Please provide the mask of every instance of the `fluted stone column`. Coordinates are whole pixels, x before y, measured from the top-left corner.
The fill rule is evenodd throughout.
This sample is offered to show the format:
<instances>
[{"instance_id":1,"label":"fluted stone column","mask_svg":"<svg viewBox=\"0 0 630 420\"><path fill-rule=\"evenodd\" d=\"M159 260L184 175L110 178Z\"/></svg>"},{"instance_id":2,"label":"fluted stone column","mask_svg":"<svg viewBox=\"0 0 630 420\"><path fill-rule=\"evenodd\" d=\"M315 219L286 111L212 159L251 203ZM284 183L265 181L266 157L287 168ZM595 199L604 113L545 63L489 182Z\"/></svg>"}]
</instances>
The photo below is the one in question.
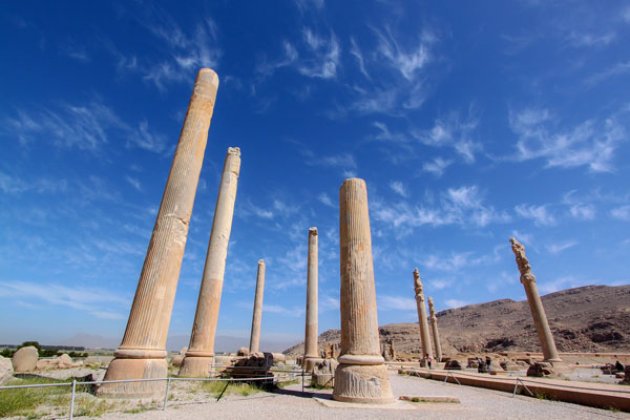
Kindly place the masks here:
<instances>
[{"instance_id":1,"label":"fluted stone column","mask_svg":"<svg viewBox=\"0 0 630 420\"><path fill-rule=\"evenodd\" d=\"M203 67L198 73L177 147L139 280L123 340L107 370L105 380L162 378L167 376L166 341L193 205L206 146L210 122L214 107L219 80L215 72ZM149 396L162 391L165 386L163 382L106 383L99 388L100 395L132 397Z\"/></svg>"},{"instance_id":2,"label":"fluted stone column","mask_svg":"<svg viewBox=\"0 0 630 420\"><path fill-rule=\"evenodd\" d=\"M306 372L311 372L316 362L321 360L318 349L318 232L316 227L311 227L308 232L307 282L307 293L306 310L305 333L305 342L304 365Z\"/></svg>"},{"instance_id":3,"label":"fluted stone column","mask_svg":"<svg viewBox=\"0 0 630 420\"><path fill-rule=\"evenodd\" d=\"M437 317L435 311L433 300L429 296L428 300L430 316L432 334L436 360L441 361L443 356L442 351L437 321Z\"/></svg>"},{"instance_id":4,"label":"fluted stone column","mask_svg":"<svg viewBox=\"0 0 630 420\"><path fill-rule=\"evenodd\" d=\"M227 255L232 224L241 161L239 148L228 148L219 189L207 254L189 347L179 372L179 376L196 377L205 377L210 375L213 364L215 337L218 321Z\"/></svg>"},{"instance_id":5,"label":"fluted stone column","mask_svg":"<svg viewBox=\"0 0 630 420\"><path fill-rule=\"evenodd\" d=\"M255 295L254 308L252 322L250 342L250 354L259 352L261 324L262 319L263 299L265 276L265 264L263 259L258 261L257 279Z\"/></svg>"},{"instance_id":6,"label":"fluted stone column","mask_svg":"<svg viewBox=\"0 0 630 420\"><path fill-rule=\"evenodd\" d=\"M429 359L433 358L432 350L429 335L429 328L427 320L427 316L422 282L418 268L415 268L413 272L414 280L414 285L416 297L419 322L421 345L422 354L421 357L421 366Z\"/></svg>"},{"instance_id":7,"label":"fluted stone column","mask_svg":"<svg viewBox=\"0 0 630 420\"><path fill-rule=\"evenodd\" d=\"M525 253L525 247L515 238L510 239L512 249L515 255L516 262L520 272L520 281L524 286L526 293L528 302L543 352L544 360L552 363L562 361L558 354L553 336L550 329L544 308L536 284L536 278L532 272L531 267Z\"/></svg>"},{"instance_id":8,"label":"fluted stone column","mask_svg":"<svg viewBox=\"0 0 630 420\"><path fill-rule=\"evenodd\" d=\"M385 403L394 401L387 370L380 352L380 347L370 227L366 182L361 179L353 178L345 180L340 190L340 263L341 285L340 301L341 317L341 348L338 367L335 372L333 398L337 401L367 403Z\"/></svg>"}]
</instances>

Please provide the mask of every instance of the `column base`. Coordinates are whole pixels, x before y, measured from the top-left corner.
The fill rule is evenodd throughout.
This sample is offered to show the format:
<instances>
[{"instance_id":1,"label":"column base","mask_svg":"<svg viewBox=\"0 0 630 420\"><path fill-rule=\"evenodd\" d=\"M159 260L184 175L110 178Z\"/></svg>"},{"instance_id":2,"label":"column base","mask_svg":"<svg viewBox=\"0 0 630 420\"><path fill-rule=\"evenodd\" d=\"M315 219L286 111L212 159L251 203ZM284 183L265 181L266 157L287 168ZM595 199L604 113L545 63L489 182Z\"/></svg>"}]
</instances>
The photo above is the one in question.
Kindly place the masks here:
<instances>
[{"instance_id":1,"label":"column base","mask_svg":"<svg viewBox=\"0 0 630 420\"><path fill-rule=\"evenodd\" d=\"M387 368L383 363L381 357L381 363L365 363L368 360L376 362L378 358L367 356L355 356L351 358L367 358L359 363L362 364L352 364L344 363L343 356L339 358L341 363L335 370L333 400L344 402L381 404L392 403L394 399L391 389Z\"/></svg>"},{"instance_id":2,"label":"column base","mask_svg":"<svg viewBox=\"0 0 630 420\"><path fill-rule=\"evenodd\" d=\"M109 365L104 380L159 379L168 377L168 365L165 358L154 359L124 358L114 358ZM165 394L166 380L161 381L152 381L109 383L101 384L97 391L97 396L116 398L141 398L152 397Z\"/></svg>"},{"instance_id":3,"label":"column base","mask_svg":"<svg viewBox=\"0 0 630 420\"><path fill-rule=\"evenodd\" d=\"M214 360L214 356L191 356L187 354L184 359L179 371L178 375L184 377L194 377L199 378L212 376Z\"/></svg>"},{"instance_id":4,"label":"column base","mask_svg":"<svg viewBox=\"0 0 630 420\"><path fill-rule=\"evenodd\" d=\"M316 362L317 363L323 360L322 358L318 357L306 357L303 362L303 367L305 372L308 373L312 373L314 370Z\"/></svg>"}]
</instances>

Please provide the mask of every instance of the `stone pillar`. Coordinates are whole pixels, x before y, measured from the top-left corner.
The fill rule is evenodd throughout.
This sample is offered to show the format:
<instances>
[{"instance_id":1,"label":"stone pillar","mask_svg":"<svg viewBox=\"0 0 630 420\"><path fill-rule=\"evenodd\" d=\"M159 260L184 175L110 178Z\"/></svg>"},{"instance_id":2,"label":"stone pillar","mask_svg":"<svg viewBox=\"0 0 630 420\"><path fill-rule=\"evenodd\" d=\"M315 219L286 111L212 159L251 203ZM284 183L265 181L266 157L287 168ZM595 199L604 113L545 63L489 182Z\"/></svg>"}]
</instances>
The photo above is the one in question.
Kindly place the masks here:
<instances>
[{"instance_id":1,"label":"stone pillar","mask_svg":"<svg viewBox=\"0 0 630 420\"><path fill-rule=\"evenodd\" d=\"M394 402L388 374L380 348L371 239L366 182L361 179L353 178L345 180L340 190L340 261L341 289L340 298L341 320L341 349L338 366L335 372L335 380L333 398L339 401L365 403L383 403Z\"/></svg>"},{"instance_id":2,"label":"stone pillar","mask_svg":"<svg viewBox=\"0 0 630 420\"><path fill-rule=\"evenodd\" d=\"M233 217L241 161L239 148L228 148L219 189L203 275L189 347L179 372L179 376L196 377L206 377L210 374L213 364L215 337L218 322L225 268Z\"/></svg>"},{"instance_id":3,"label":"stone pillar","mask_svg":"<svg viewBox=\"0 0 630 420\"><path fill-rule=\"evenodd\" d=\"M415 268L413 272L415 293L416 297L420 331L421 349L422 352L421 357L421 366L429 359L433 358L432 350L429 335L429 328L427 320L427 316L422 282L418 268Z\"/></svg>"},{"instance_id":4,"label":"stone pillar","mask_svg":"<svg viewBox=\"0 0 630 420\"><path fill-rule=\"evenodd\" d=\"M435 352L435 357L438 362L442 360L443 355L441 346L436 313L435 315L435 310L433 300L429 296L428 300L430 315L431 327L432 331L433 341Z\"/></svg>"},{"instance_id":5,"label":"stone pillar","mask_svg":"<svg viewBox=\"0 0 630 420\"><path fill-rule=\"evenodd\" d=\"M304 367L307 372L312 372L316 363L320 360L318 348L318 232L316 227L311 227L308 232L308 248L307 271L307 291L306 310L305 333L305 340Z\"/></svg>"},{"instance_id":6,"label":"stone pillar","mask_svg":"<svg viewBox=\"0 0 630 420\"><path fill-rule=\"evenodd\" d=\"M516 258L516 262L520 272L520 281L524 286L532 315L541 345L545 361L550 362L562 362L558 354L553 336L551 332L542 302L537 289L536 278L532 272L531 267L525 253L525 247L515 238L510 238L511 246Z\"/></svg>"},{"instance_id":7,"label":"stone pillar","mask_svg":"<svg viewBox=\"0 0 630 420\"><path fill-rule=\"evenodd\" d=\"M177 147L156 220L139 280L123 340L107 370L104 380L116 380L162 378L167 377L166 341L188 230L204 154L219 81L215 71L203 67L198 73ZM133 397L150 396L163 391L165 382L103 383L98 392L102 395Z\"/></svg>"},{"instance_id":8,"label":"stone pillar","mask_svg":"<svg viewBox=\"0 0 630 420\"><path fill-rule=\"evenodd\" d=\"M263 297L265 277L265 264L263 259L258 261L257 279L255 295L254 307L251 330L250 345L249 349L251 354L259 352L260 336L262 315L263 303Z\"/></svg>"}]
</instances>

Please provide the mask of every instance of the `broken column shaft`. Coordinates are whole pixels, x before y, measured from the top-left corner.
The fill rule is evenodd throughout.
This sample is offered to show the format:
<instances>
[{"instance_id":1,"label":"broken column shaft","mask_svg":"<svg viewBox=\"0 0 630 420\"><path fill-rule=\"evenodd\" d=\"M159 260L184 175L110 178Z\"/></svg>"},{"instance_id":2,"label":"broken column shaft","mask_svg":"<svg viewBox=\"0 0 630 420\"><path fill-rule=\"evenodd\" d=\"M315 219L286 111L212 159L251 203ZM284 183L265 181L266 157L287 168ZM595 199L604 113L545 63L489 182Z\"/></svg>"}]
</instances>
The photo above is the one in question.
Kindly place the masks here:
<instances>
[{"instance_id":1,"label":"broken column shaft","mask_svg":"<svg viewBox=\"0 0 630 420\"><path fill-rule=\"evenodd\" d=\"M123 340L107 370L104 380L148 379L166 377L168 373L166 357L166 340L192 211L207 141L209 127L214 107L219 80L215 72L204 67L198 73L177 147L139 280ZM157 381L103 384L98 391L101 395L132 397L150 396L162 391L165 383Z\"/></svg>"},{"instance_id":2,"label":"broken column shaft","mask_svg":"<svg viewBox=\"0 0 630 420\"><path fill-rule=\"evenodd\" d=\"M198 377L204 377L209 376L213 364L215 337L218 321L227 255L232 224L241 161L239 148L228 148L224 164L215 210L204 270L189 347L186 354L179 372L179 376Z\"/></svg>"},{"instance_id":3,"label":"broken column shaft","mask_svg":"<svg viewBox=\"0 0 630 420\"><path fill-rule=\"evenodd\" d=\"M340 263L341 285L340 301L341 317L341 349L338 366L335 372L335 380L333 398L337 401L367 403L387 403L393 400L388 373L380 349L371 238L366 183L363 179L352 178L345 181L340 190Z\"/></svg>"}]
</instances>

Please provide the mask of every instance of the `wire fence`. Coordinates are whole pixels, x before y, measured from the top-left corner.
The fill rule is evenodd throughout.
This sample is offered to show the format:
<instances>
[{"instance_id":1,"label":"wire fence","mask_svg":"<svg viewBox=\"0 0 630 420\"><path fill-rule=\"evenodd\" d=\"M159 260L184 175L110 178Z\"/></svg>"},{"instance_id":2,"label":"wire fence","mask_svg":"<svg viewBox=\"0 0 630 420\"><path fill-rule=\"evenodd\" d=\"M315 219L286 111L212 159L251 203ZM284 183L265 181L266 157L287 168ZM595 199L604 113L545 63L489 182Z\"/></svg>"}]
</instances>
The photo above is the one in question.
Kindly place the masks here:
<instances>
[{"instance_id":1,"label":"wire fence","mask_svg":"<svg viewBox=\"0 0 630 420\"><path fill-rule=\"evenodd\" d=\"M276 386L283 382L301 381L301 388L303 393L305 386L305 378L312 376L303 370L273 370L269 376L257 376L241 378L214 377L210 378L194 378L172 377L145 379L109 380L84 381L75 379L73 381L0 386L0 397L6 396L2 401L8 404L17 403L16 399L22 399L26 398L40 404L47 404L49 409L61 409L64 404L68 407L66 411L70 420L79 415L98 415L121 408L120 402L127 402L131 399L118 399L98 398L93 395L96 387L105 384L151 382L165 382L163 397L157 398L133 398L136 404L126 408L126 412L132 413L155 409L167 410L169 399L173 397L174 391L182 391L188 395L198 393L199 389L195 390L188 385L176 390L177 385L215 383L226 383L223 389L208 389L207 395L218 396L217 401L221 399L232 383L262 383ZM189 403L210 402L209 398L195 399L189 399L184 402ZM39 390L39 394L30 395L18 392L27 389ZM90 409L77 410L81 404L90 404ZM39 413L43 416L52 414L57 418L64 418L58 416L59 412L53 413ZM2 393L14 393L14 397L7 395ZM31 412L29 416L37 416L37 413ZM4 417L1 407L0 417Z\"/></svg>"}]
</instances>

